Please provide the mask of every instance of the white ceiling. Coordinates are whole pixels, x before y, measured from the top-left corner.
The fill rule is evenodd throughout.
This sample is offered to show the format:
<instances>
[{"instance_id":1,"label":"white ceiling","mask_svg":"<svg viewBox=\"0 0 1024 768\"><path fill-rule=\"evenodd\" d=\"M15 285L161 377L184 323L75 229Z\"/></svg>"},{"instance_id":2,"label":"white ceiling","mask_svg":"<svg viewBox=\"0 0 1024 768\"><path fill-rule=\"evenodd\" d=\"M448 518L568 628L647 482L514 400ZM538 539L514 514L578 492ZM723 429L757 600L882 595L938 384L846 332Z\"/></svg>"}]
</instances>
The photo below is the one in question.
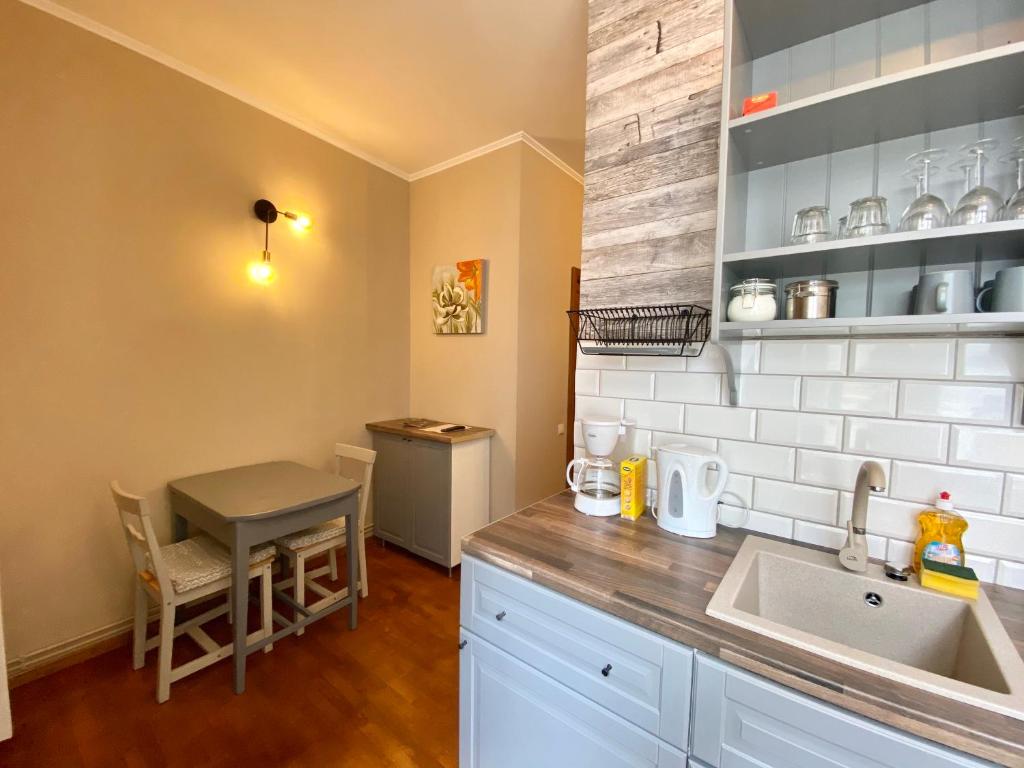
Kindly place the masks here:
<instances>
[{"instance_id":1,"label":"white ceiling","mask_svg":"<svg viewBox=\"0 0 1024 768\"><path fill-rule=\"evenodd\" d=\"M576 171L582 171L585 110L586 0L230 0L57 0L24 0L92 28L103 25L152 49L158 58L178 60L199 77L404 175L412 174L523 130L534 137Z\"/></svg>"}]
</instances>

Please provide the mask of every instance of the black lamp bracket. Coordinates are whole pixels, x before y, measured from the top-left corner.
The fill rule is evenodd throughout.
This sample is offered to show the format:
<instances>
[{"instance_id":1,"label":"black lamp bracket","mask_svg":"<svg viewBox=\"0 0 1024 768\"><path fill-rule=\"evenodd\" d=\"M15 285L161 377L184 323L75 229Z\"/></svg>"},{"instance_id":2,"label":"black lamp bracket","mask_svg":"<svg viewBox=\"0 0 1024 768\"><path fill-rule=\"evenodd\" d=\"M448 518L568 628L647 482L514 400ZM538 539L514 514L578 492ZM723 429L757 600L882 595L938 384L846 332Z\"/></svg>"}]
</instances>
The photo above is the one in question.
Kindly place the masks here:
<instances>
[{"instance_id":1,"label":"black lamp bracket","mask_svg":"<svg viewBox=\"0 0 1024 768\"><path fill-rule=\"evenodd\" d=\"M275 222L279 213L273 203L265 199L258 199L255 203L253 208L256 218L268 225Z\"/></svg>"}]
</instances>

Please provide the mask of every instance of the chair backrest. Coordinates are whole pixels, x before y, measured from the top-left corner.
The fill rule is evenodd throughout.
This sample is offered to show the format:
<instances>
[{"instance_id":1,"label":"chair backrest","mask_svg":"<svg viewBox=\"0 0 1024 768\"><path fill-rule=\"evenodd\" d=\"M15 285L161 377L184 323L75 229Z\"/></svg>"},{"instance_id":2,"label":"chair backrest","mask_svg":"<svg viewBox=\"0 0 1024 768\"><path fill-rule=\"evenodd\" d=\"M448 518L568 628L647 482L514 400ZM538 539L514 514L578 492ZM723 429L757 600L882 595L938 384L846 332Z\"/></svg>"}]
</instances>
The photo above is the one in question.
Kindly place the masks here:
<instances>
[{"instance_id":1,"label":"chair backrest","mask_svg":"<svg viewBox=\"0 0 1024 768\"><path fill-rule=\"evenodd\" d=\"M362 483L359 492L359 532L361 536L365 523L373 466L376 456L376 451L352 445L338 443L335 445L336 469L338 475L347 477L343 470L343 460L357 461L363 465L362 477L350 477L349 479Z\"/></svg>"},{"instance_id":2,"label":"chair backrest","mask_svg":"<svg viewBox=\"0 0 1024 768\"><path fill-rule=\"evenodd\" d=\"M173 590L163 565L159 546L154 532L145 498L125 492L115 480L110 485L112 494L122 525L137 575L152 586L157 587L163 595L173 595Z\"/></svg>"}]
</instances>

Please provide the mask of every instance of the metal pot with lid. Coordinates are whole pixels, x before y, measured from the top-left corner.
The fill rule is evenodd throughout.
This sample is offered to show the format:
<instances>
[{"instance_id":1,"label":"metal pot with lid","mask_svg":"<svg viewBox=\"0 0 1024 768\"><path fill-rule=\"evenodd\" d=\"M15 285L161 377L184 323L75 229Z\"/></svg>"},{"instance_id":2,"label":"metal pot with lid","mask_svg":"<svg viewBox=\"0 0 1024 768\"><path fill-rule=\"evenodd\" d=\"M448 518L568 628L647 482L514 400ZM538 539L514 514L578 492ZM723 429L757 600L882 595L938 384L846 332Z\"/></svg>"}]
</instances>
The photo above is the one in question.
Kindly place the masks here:
<instances>
[{"instance_id":1,"label":"metal pot with lid","mask_svg":"<svg viewBox=\"0 0 1024 768\"><path fill-rule=\"evenodd\" d=\"M838 282L833 280L814 279L791 282L784 288L786 296L785 315L786 319L818 319L835 317Z\"/></svg>"}]
</instances>

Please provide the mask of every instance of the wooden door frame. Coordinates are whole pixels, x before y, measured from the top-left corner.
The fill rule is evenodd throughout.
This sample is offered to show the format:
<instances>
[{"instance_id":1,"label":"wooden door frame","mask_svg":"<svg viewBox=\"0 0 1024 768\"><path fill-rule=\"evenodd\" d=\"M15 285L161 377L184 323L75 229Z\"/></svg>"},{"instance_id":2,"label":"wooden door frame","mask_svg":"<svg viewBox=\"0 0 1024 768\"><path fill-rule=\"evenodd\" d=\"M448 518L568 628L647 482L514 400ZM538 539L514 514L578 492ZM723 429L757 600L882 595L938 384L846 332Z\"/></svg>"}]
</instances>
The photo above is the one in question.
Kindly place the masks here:
<instances>
[{"instance_id":1,"label":"wooden door frame","mask_svg":"<svg viewBox=\"0 0 1024 768\"><path fill-rule=\"evenodd\" d=\"M577 354L577 341L574 323L569 323L568 367L566 421L565 427L566 433L566 465L574 459L575 388L575 381ZM580 293L581 271L580 267L572 267L570 278L570 293L569 310L578 310L580 302Z\"/></svg>"}]
</instances>

